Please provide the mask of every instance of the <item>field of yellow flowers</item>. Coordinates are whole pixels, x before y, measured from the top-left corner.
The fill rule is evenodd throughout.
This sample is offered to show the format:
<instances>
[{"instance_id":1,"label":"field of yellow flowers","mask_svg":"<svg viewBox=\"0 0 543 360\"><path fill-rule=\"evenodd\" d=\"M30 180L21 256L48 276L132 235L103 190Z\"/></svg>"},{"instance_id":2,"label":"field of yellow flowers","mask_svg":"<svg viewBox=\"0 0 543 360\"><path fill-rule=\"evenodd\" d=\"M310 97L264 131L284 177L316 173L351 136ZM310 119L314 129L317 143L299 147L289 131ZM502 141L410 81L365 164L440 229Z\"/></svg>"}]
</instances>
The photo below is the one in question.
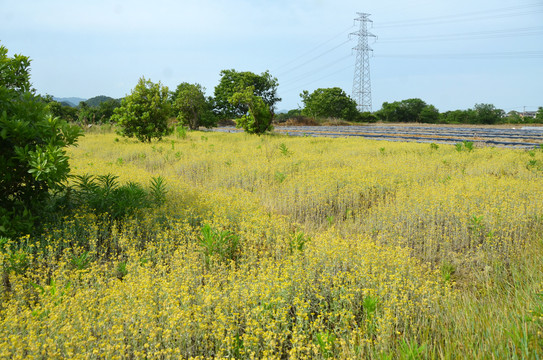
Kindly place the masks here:
<instances>
[{"instance_id":1,"label":"field of yellow flowers","mask_svg":"<svg viewBox=\"0 0 543 360\"><path fill-rule=\"evenodd\" d=\"M543 349L543 151L375 141L359 139L341 139L193 132L146 144L117 137L114 133L95 131L81 139L78 147L70 150L73 174L117 175L120 183L148 184L156 175L164 178L167 190L165 204L140 211L121 221L104 222L94 213L83 208L47 227L40 238L27 237L4 244L0 315L0 358L41 359L293 358L319 359L334 358L416 359L421 358L542 358Z\"/></svg>"}]
</instances>

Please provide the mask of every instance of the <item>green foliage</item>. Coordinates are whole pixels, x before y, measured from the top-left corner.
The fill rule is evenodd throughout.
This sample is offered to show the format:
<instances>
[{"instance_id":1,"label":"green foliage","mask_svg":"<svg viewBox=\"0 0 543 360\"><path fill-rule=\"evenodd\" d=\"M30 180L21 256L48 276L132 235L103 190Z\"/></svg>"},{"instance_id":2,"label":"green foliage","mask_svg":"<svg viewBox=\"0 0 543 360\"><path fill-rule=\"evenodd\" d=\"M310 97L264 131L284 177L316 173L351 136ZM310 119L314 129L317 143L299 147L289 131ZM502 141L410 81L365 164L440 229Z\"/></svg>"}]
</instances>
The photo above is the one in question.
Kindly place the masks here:
<instances>
[{"instance_id":1,"label":"green foliage","mask_svg":"<svg viewBox=\"0 0 543 360\"><path fill-rule=\"evenodd\" d=\"M314 118L340 118L349 121L360 121L360 114L357 109L357 103L351 98L339 87L335 87L333 88L319 88L310 94L306 89L300 95L304 104L303 115L310 116Z\"/></svg>"},{"instance_id":2,"label":"green foliage","mask_svg":"<svg viewBox=\"0 0 543 360\"><path fill-rule=\"evenodd\" d=\"M380 110L376 112L376 116L382 121L387 122L426 122L431 123L439 121L439 111L432 105L428 105L423 100L416 98L404 100L391 103L385 102Z\"/></svg>"},{"instance_id":3,"label":"green foliage","mask_svg":"<svg viewBox=\"0 0 543 360\"><path fill-rule=\"evenodd\" d=\"M181 124L187 126L192 130L197 130L201 125L210 128L217 125L217 118L212 111L212 99L206 99L205 94L205 89L199 84L190 84L185 82L180 84L172 95L173 107Z\"/></svg>"},{"instance_id":4,"label":"green foliage","mask_svg":"<svg viewBox=\"0 0 543 360\"><path fill-rule=\"evenodd\" d=\"M175 129L175 134L178 139L186 139L187 135L187 131L185 127L181 125L182 126L177 126Z\"/></svg>"},{"instance_id":5,"label":"green foliage","mask_svg":"<svg viewBox=\"0 0 543 360\"><path fill-rule=\"evenodd\" d=\"M118 181L118 176L108 174L99 176L85 175L76 176L76 181L69 195L72 202L71 206L78 208L86 207L99 216L104 216L111 220L119 220L134 214L138 210L153 206L151 205L159 206L163 204L165 200L166 190L163 177L152 178L150 188L148 191L139 184L131 182L121 185Z\"/></svg>"},{"instance_id":6,"label":"green foliage","mask_svg":"<svg viewBox=\"0 0 543 360\"><path fill-rule=\"evenodd\" d=\"M311 238L303 233L304 232L299 232L294 234L293 234L291 238L290 237L289 247L291 255L294 251L303 252L305 248L307 243L311 241Z\"/></svg>"},{"instance_id":7,"label":"green foliage","mask_svg":"<svg viewBox=\"0 0 543 360\"><path fill-rule=\"evenodd\" d=\"M374 114L370 112L362 112L360 115L359 119L361 122L374 123L378 121L379 120L377 116Z\"/></svg>"},{"instance_id":8,"label":"green foliage","mask_svg":"<svg viewBox=\"0 0 543 360\"><path fill-rule=\"evenodd\" d=\"M462 141L464 142L456 143L455 146L456 151L460 152L462 151L466 151L470 152L474 150L474 146L473 142L469 141Z\"/></svg>"},{"instance_id":9,"label":"green foliage","mask_svg":"<svg viewBox=\"0 0 543 360\"><path fill-rule=\"evenodd\" d=\"M78 118L77 109L68 105L65 105L56 101L51 101L47 103L47 108L53 117L58 117L62 119L71 122L75 122Z\"/></svg>"},{"instance_id":10,"label":"green foliage","mask_svg":"<svg viewBox=\"0 0 543 360\"><path fill-rule=\"evenodd\" d=\"M299 117L302 115L302 110L300 109L292 109L285 113L274 114L274 120L281 122L287 121L289 119Z\"/></svg>"},{"instance_id":11,"label":"green foliage","mask_svg":"<svg viewBox=\"0 0 543 360\"><path fill-rule=\"evenodd\" d=\"M501 121L504 114L504 111L500 109L496 109L494 105L490 104L476 104L474 108L476 116L475 117L474 122L478 124L495 124Z\"/></svg>"},{"instance_id":12,"label":"green foliage","mask_svg":"<svg viewBox=\"0 0 543 360\"><path fill-rule=\"evenodd\" d=\"M37 221L37 214L43 209L43 205L48 198L50 190L60 190L64 181L67 180L70 170L65 148L76 143L82 132L79 127L70 125L65 121L50 116L46 103L36 96L29 82L29 73L30 59L21 55L16 55L12 58L8 57L6 48L0 45L0 195L0 235L12 237L31 232Z\"/></svg>"},{"instance_id":13,"label":"green foliage","mask_svg":"<svg viewBox=\"0 0 543 360\"><path fill-rule=\"evenodd\" d=\"M440 268L441 275L443 280L447 282L451 280L452 276L455 274L456 270L455 266L449 262L447 261L443 261Z\"/></svg>"},{"instance_id":14,"label":"green foliage","mask_svg":"<svg viewBox=\"0 0 543 360\"><path fill-rule=\"evenodd\" d=\"M251 86L241 91L234 93L230 99L230 102L235 105L243 105L248 108L248 113L241 116L240 118L236 119L236 126L239 128L243 128L248 134L262 134L272 129L272 121L273 115L269 107L260 96L256 95L253 86Z\"/></svg>"},{"instance_id":15,"label":"green foliage","mask_svg":"<svg viewBox=\"0 0 543 360\"><path fill-rule=\"evenodd\" d=\"M238 256L240 244L239 241L239 237L226 230L220 231L213 228L208 224L205 224L201 229L201 234L199 237L199 244L203 255L206 268L209 268L214 257L222 262L229 261L235 261Z\"/></svg>"},{"instance_id":16,"label":"green foliage","mask_svg":"<svg viewBox=\"0 0 543 360\"><path fill-rule=\"evenodd\" d=\"M535 123L543 123L543 107L539 107L535 117L534 120Z\"/></svg>"},{"instance_id":17,"label":"green foliage","mask_svg":"<svg viewBox=\"0 0 543 360\"><path fill-rule=\"evenodd\" d=\"M116 272L115 274L118 279L121 280L128 274L127 262L125 261L119 261L116 268Z\"/></svg>"},{"instance_id":18,"label":"green foliage","mask_svg":"<svg viewBox=\"0 0 543 360\"><path fill-rule=\"evenodd\" d=\"M292 155L292 153L284 143L282 143L279 145L279 149L282 155L284 156L288 156Z\"/></svg>"},{"instance_id":19,"label":"green foliage","mask_svg":"<svg viewBox=\"0 0 543 360\"><path fill-rule=\"evenodd\" d=\"M221 78L219 83L215 88L214 95L216 111L220 114L221 119L229 119L241 117L249 112L248 105L242 102L237 103L233 103L229 100L238 92L242 92L249 87L253 87L253 94L261 99L267 107L273 114L274 105L281 100L277 95L278 81L267 71L259 75L249 72L239 72L232 69L230 70L222 70L220 74Z\"/></svg>"},{"instance_id":20,"label":"green foliage","mask_svg":"<svg viewBox=\"0 0 543 360\"><path fill-rule=\"evenodd\" d=\"M74 254L71 259L70 263L72 267L76 270L83 270L87 269L90 264L91 260L91 258L88 251L85 251L78 255Z\"/></svg>"},{"instance_id":21,"label":"green foliage","mask_svg":"<svg viewBox=\"0 0 543 360\"><path fill-rule=\"evenodd\" d=\"M327 331L323 332L316 333L316 342L323 357L327 359L328 358L333 357L335 350L336 335L334 333Z\"/></svg>"},{"instance_id":22,"label":"green foliage","mask_svg":"<svg viewBox=\"0 0 543 360\"><path fill-rule=\"evenodd\" d=\"M118 123L121 128L120 134L129 137L135 137L142 142L149 142L154 138L160 139L170 133L168 126L168 119L170 112L170 104L168 100L168 88L160 83L154 83L142 77L131 93L122 100L120 107L115 109L111 120Z\"/></svg>"},{"instance_id":23,"label":"green foliage","mask_svg":"<svg viewBox=\"0 0 543 360\"><path fill-rule=\"evenodd\" d=\"M120 104L120 101L110 97L104 95L100 95L89 99L84 102L90 107L98 107L103 103L112 102L116 102Z\"/></svg>"},{"instance_id":24,"label":"green foliage","mask_svg":"<svg viewBox=\"0 0 543 360\"><path fill-rule=\"evenodd\" d=\"M452 124L463 124L472 123L475 116L475 112L470 109L466 110L457 110L444 112L440 116L439 122L443 123Z\"/></svg>"}]
</instances>

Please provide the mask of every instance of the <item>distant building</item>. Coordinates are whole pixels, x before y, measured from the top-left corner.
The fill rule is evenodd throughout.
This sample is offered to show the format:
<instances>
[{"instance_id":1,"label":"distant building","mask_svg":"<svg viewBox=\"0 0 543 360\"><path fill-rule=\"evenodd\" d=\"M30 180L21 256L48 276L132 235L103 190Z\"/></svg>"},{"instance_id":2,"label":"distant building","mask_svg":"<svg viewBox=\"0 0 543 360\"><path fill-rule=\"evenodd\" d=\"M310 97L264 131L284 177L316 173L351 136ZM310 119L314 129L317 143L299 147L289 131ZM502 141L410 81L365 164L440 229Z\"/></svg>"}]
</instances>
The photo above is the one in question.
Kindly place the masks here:
<instances>
[{"instance_id":1,"label":"distant building","mask_svg":"<svg viewBox=\"0 0 543 360\"><path fill-rule=\"evenodd\" d=\"M537 111L523 111L525 112L520 112L519 115L523 118L532 118L532 119L536 117L536 115Z\"/></svg>"}]
</instances>

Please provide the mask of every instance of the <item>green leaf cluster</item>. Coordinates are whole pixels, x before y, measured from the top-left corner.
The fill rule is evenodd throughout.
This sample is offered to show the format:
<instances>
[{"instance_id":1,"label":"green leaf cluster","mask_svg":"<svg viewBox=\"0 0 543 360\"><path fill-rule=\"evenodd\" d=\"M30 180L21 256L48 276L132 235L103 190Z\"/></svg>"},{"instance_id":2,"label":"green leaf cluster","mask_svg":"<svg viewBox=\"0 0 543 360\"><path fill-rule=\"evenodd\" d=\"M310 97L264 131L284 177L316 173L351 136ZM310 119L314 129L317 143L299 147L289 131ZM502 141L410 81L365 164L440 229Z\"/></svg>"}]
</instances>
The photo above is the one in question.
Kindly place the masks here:
<instances>
[{"instance_id":1,"label":"green leaf cluster","mask_svg":"<svg viewBox=\"0 0 543 360\"><path fill-rule=\"evenodd\" d=\"M20 55L8 57L7 49L0 45L0 195L0 235L12 237L32 232L37 219L37 215L44 206L44 202L48 199L50 190L60 190L68 177L70 170L65 148L70 145L75 145L82 132L80 128L69 124L65 121L51 116L44 103L31 87L29 71L30 61L27 57Z\"/></svg>"},{"instance_id":2,"label":"green leaf cluster","mask_svg":"<svg viewBox=\"0 0 543 360\"><path fill-rule=\"evenodd\" d=\"M248 106L245 102L234 103L230 101L233 95L238 92L242 92L249 87L253 87L253 94L259 97L273 114L274 105L281 100L277 95L278 80L267 71L259 75L249 72L239 72L232 69L230 70L222 70L220 74L221 78L219 83L215 88L214 94L215 108L222 119L230 119L240 117L244 115L249 111Z\"/></svg>"},{"instance_id":3,"label":"green leaf cluster","mask_svg":"<svg viewBox=\"0 0 543 360\"><path fill-rule=\"evenodd\" d=\"M339 87L335 87L331 88L320 88L311 93L306 90L303 91L300 95L304 104L303 115L315 118L338 118L350 121L360 121L360 115L356 102L351 98Z\"/></svg>"},{"instance_id":4,"label":"green leaf cluster","mask_svg":"<svg viewBox=\"0 0 543 360\"><path fill-rule=\"evenodd\" d=\"M213 106L212 99L205 98L205 89L199 84L192 84L184 82L177 86L177 88L172 97L174 111L175 111L178 119L182 124L192 130L197 130L201 125L210 128L217 125L217 119L212 110Z\"/></svg>"},{"instance_id":5,"label":"green leaf cluster","mask_svg":"<svg viewBox=\"0 0 543 360\"><path fill-rule=\"evenodd\" d=\"M159 140L164 136L168 135L171 131L168 127L168 120L170 112L170 105L168 88L160 83L155 83L142 77L131 93L122 100L121 106L115 109L111 120L120 126L120 134L127 137L135 137L142 142L149 142L154 138Z\"/></svg>"},{"instance_id":6,"label":"green leaf cluster","mask_svg":"<svg viewBox=\"0 0 543 360\"><path fill-rule=\"evenodd\" d=\"M253 86L249 86L243 90L233 94L229 100L234 105L243 105L248 109L247 113L236 119L236 126L239 128L243 128L248 134L262 134L272 129L272 121L273 115L269 107L260 96L255 95L255 91Z\"/></svg>"},{"instance_id":7,"label":"green leaf cluster","mask_svg":"<svg viewBox=\"0 0 543 360\"><path fill-rule=\"evenodd\" d=\"M380 110L376 112L376 116L382 121L387 122L411 122L434 123L438 122L439 118L439 111L432 105L426 104L422 99L415 98L398 101L390 103L385 102Z\"/></svg>"}]
</instances>

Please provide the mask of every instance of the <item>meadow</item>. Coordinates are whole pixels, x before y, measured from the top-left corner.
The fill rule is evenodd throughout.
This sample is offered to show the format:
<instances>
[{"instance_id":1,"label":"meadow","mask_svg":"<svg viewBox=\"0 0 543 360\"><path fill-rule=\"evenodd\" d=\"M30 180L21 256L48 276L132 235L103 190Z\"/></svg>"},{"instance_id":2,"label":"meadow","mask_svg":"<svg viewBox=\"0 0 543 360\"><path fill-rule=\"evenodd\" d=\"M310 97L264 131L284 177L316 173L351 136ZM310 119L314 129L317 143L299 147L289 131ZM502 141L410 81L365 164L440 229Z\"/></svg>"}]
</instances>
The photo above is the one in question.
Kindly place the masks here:
<instances>
[{"instance_id":1,"label":"meadow","mask_svg":"<svg viewBox=\"0 0 543 360\"><path fill-rule=\"evenodd\" d=\"M0 357L14 359L97 358L116 359L210 358L375 359L485 359L490 358L539 359L543 353L543 149L531 150L374 141L361 139L323 138L195 132L183 133L145 144L98 129L87 133L69 153L73 175L117 175L118 184L149 184L160 175L167 190L162 204L138 210L119 220L82 206L47 226L41 236L28 236L1 244L2 278L0 316Z\"/></svg>"}]
</instances>

